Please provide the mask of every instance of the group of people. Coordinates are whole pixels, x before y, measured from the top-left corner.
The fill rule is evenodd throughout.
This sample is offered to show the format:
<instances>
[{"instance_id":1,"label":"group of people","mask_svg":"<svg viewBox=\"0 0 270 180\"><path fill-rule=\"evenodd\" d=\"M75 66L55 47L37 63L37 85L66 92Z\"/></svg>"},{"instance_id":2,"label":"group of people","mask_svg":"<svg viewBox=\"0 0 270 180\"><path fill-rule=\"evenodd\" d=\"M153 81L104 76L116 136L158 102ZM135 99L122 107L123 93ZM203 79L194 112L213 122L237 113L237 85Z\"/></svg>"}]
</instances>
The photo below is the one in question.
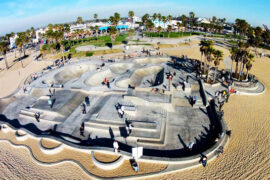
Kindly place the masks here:
<instances>
[{"instance_id":1,"label":"group of people","mask_svg":"<svg viewBox=\"0 0 270 180\"><path fill-rule=\"evenodd\" d=\"M109 87L110 89L110 81L105 77L102 83L102 85L106 85L108 89Z\"/></svg>"},{"instance_id":2,"label":"group of people","mask_svg":"<svg viewBox=\"0 0 270 180\"><path fill-rule=\"evenodd\" d=\"M217 99L219 107L219 111L221 111L223 106L226 100L227 103L229 101L230 93L229 91L224 90L222 91L216 91L215 94L215 98Z\"/></svg>"}]
</instances>

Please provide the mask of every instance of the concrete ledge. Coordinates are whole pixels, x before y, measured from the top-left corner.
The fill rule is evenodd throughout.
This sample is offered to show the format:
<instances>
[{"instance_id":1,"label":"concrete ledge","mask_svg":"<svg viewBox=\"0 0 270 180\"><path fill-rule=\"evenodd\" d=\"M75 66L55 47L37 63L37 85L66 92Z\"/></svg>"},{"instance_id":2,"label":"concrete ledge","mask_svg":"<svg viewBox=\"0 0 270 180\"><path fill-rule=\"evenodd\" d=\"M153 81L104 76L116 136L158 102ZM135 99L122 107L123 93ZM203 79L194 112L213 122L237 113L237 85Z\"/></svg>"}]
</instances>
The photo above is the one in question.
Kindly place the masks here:
<instances>
[{"instance_id":1,"label":"concrete ledge","mask_svg":"<svg viewBox=\"0 0 270 180\"><path fill-rule=\"evenodd\" d=\"M121 156L116 160L113 162L106 163L98 161L95 157L94 155L94 151L91 151L91 155L93 162L98 168L106 170L110 170L115 169L121 166L124 161L124 160L123 156Z\"/></svg>"}]
</instances>

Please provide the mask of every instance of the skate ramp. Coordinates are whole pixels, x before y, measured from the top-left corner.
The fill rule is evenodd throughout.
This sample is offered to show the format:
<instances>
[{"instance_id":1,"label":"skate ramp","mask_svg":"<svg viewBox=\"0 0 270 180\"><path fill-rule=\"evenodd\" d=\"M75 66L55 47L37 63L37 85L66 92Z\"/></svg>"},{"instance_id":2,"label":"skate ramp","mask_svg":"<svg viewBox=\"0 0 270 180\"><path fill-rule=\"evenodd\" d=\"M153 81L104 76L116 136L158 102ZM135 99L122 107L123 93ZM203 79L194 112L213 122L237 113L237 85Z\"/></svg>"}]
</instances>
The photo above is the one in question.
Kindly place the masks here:
<instances>
[{"instance_id":1,"label":"skate ramp","mask_svg":"<svg viewBox=\"0 0 270 180\"><path fill-rule=\"evenodd\" d=\"M155 83L159 73L163 71L163 67L157 66L153 66L149 67L138 69L130 76L130 78L117 81L116 84L116 86L123 88L128 88L128 84L129 85L137 87L140 86L143 79L149 76L152 76L150 77L149 78L149 82L152 78L153 79L153 83ZM163 83L163 80L162 81Z\"/></svg>"},{"instance_id":2,"label":"skate ramp","mask_svg":"<svg viewBox=\"0 0 270 180\"><path fill-rule=\"evenodd\" d=\"M64 84L73 79L79 78L82 74L88 71L92 71L96 69L96 65L92 64L88 65L78 65L71 67L65 69L56 74L55 75L53 79L49 80L47 80L47 83L62 84Z\"/></svg>"},{"instance_id":3,"label":"skate ramp","mask_svg":"<svg viewBox=\"0 0 270 180\"><path fill-rule=\"evenodd\" d=\"M103 82L105 78L109 81L113 81L112 80L115 76L111 71L110 69L106 70L105 70L97 73L86 79L84 83L88 86L100 86L102 82Z\"/></svg>"},{"instance_id":4,"label":"skate ramp","mask_svg":"<svg viewBox=\"0 0 270 180\"><path fill-rule=\"evenodd\" d=\"M110 66L110 70L114 73L118 74L122 74L126 72L128 72L126 71L134 67L134 64L128 63L116 63L118 64L114 64Z\"/></svg>"},{"instance_id":5,"label":"skate ramp","mask_svg":"<svg viewBox=\"0 0 270 180\"><path fill-rule=\"evenodd\" d=\"M150 64L159 64L164 63L170 61L170 58L143 58L139 59L136 59L135 61L136 63L141 65Z\"/></svg>"}]
</instances>

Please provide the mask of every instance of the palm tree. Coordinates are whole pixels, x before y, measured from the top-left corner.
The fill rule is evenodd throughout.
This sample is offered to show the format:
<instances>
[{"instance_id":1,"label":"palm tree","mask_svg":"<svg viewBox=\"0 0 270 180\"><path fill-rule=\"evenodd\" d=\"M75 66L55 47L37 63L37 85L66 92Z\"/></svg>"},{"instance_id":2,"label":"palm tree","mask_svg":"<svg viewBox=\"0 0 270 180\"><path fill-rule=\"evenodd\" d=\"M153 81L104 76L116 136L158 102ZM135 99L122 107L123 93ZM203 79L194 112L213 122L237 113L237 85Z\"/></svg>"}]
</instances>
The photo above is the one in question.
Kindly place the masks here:
<instances>
[{"instance_id":1,"label":"palm tree","mask_svg":"<svg viewBox=\"0 0 270 180\"><path fill-rule=\"evenodd\" d=\"M145 14L142 18L142 21L145 26L146 21L148 20L150 15L149 14Z\"/></svg>"},{"instance_id":2,"label":"palm tree","mask_svg":"<svg viewBox=\"0 0 270 180\"><path fill-rule=\"evenodd\" d=\"M220 63L220 61L222 61L223 56L223 52L219 50L215 50L214 53L214 61L215 69L214 78L214 82L216 82L216 75L217 67Z\"/></svg>"},{"instance_id":3,"label":"palm tree","mask_svg":"<svg viewBox=\"0 0 270 180\"><path fill-rule=\"evenodd\" d=\"M190 12L189 15L191 21L193 21L195 17L195 13L194 12Z\"/></svg>"},{"instance_id":4,"label":"palm tree","mask_svg":"<svg viewBox=\"0 0 270 180\"><path fill-rule=\"evenodd\" d=\"M129 17L132 22L132 24L134 24L133 19L134 15L134 11L129 11L128 14Z\"/></svg>"},{"instance_id":5,"label":"palm tree","mask_svg":"<svg viewBox=\"0 0 270 180\"><path fill-rule=\"evenodd\" d=\"M217 19L216 16L213 16L212 18L212 22L215 23L216 23Z\"/></svg>"},{"instance_id":6,"label":"palm tree","mask_svg":"<svg viewBox=\"0 0 270 180\"><path fill-rule=\"evenodd\" d=\"M166 16L162 16L162 21L164 25L163 29L164 28L165 30L165 25L167 22L167 17Z\"/></svg>"},{"instance_id":7,"label":"palm tree","mask_svg":"<svg viewBox=\"0 0 270 180\"><path fill-rule=\"evenodd\" d=\"M6 67L7 71L9 68L7 60L6 53L8 49L8 44L6 42L2 41L1 43L0 41L0 52L3 53Z\"/></svg>"},{"instance_id":8,"label":"palm tree","mask_svg":"<svg viewBox=\"0 0 270 180\"><path fill-rule=\"evenodd\" d=\"M159 20L159 26L162 19L162 16L159 12L157 15L158 22Z\"/></svg>"},{"instance_id":9,"label":"palm tree","mask_svg":"<svg viewBox=\"0 0 270 180\"><path fill-rule=\"evenodd\" d=\"M206 82L209 82L209 73L210 71L209 70L211 66L211 63L214 59L213 54L214 56L215 49L211 46L208 45L208 47L206 51L206 56L207 54L206 58L207 56L207 61L210 63L207 65L208 67L207 79Z\"/></svg>"},{"instance_id":10,"label":"palm tree","mask_svg":"<svg viewBox=\"0 0 270 180\"><path fill-rule=\"evenodd\" d=\"M95 12L94 17L94 18L97 23L98 14L96 13Z\"/></svg>"},{"instance_id":11,"label":"palm tree","mask_svg":"<svg viewBox=\"0 0 270 180\"><path fill-rule=\"evenodd\" d=\"M83 21L82 17L78 16L80 17L77 17L77 21L76 22L77 24L81 24Z\"/></svg>"},{"instance_id":12,"label":"palm tree","mask_svg":"<svg viewBox=\"0 0 270 180\"><path fill-rule=\"evenodd\" d=\"M146 22L146 29L150 31L154 28L154 22L153 24L152 20L148 19Z\"/></svg>"},{"instance_id":13,"label":"palm tree","mask_svg":"<svg viewBox=\"0 0 270 180\"><path fill-rule=\"evenodd\" d=\"M176 22L178 23L176 24L178 29L178 33L180 31L181 27L181 23L180 22Z\"/></svg>"},{"instance_id":14,"label":"palm tree","mask_svg":"<svg viewBox=\"0 0 270 180\"><path fill-rule=\"evenodd\" d=\"M167 20L168 18L168 20L170 24L173 19L172 15L168 15Z\"/></svg>"},{"instance_id":15,"label":"palm tree","mask_svg":"<svg viewBox=\"0 0 270 180\"><path fill-rule=\"evenodd\" d=\"M24 42L22 35L20 38L20 35L17 39L16 37L16 44L19 49L20 54L20 58L19 58L21 62L22 67L23 69L23 63L21 58L21 54L24 43L23 40Z\"/></svg>"},{"instance_id":16,"label":"palm tree","mask_svg":"<svg viewBox=\"0 0 270 180\"><path fill-rule=\"evenodd\" d=\"M170 25L168 25L167 28L169 39L170 37L170 33L172 30L172 26Z\"/></svg>"},{"instance_id":17,"label":"palm tree","mask_svg":"<svg viewBox=\"0 0 270 180\"><path fill-rule=\"evenodd\" d=\"M160 37L160 32L162 31L162 27L160 26L158 26L157 30L159 34Z\"/></svg>"},{"instance_id":18,"label":"palm tree","mask_svg":"<svg viewBox=\"0 0 270 180\"><path fill-rule=\"evenodd\" d=\"M181 19L185 28L185 32L187 28L187 23L188 17L187 19L186 15L183 14L181 17Z\"/></svg>"},{"instance_id":19,"label":"palm tree","mask_svg":"<svg viewBox=\"0 0 270 180\"><path fill-rule=\"evenodd\" d=\"M53 25L52 24L48 24L48 30L52 30L53 29Z\"/></svg>"},{"instance_id":20,"label":"palm tree","mask_svg":"<svg viewBox=\"0 0 270 180\"><path fill-rule=\"evenodd\" d=\"M246 71L247 69L246 76L246 80L248 77L250 69L251 71L252 66L252 62L254 62L254 55L253 54L249 54L248 57L248 62L246 64Z\"/></svg>"},{"instance_id":21,"label":"palm tree","mask_svg":"<svg viewBox=\"0 0 270 180\"><path fill-rule=\"evenodd\" d=\"M116 12L117 13L114 13L115 26L116 24L116 27L121 19L120 14Z\"/></svg>"},{"instance_id":22,"label":"palm tree","mask_svg":"<svg viewBox=\"0 0 270 180\"><path fill-rule=\"evenodd\" d=\"M153 21L155 22L157 20L158 16L155 12L152 17Z\"/></svg>"},{"instance_id":23,"label":"palm tree","mask_svg":"<svg viewBox=\"0 0 270 180\"><path fill-rule=\"evenodd\" d=\"M234 60L236 63L238 56L237 58L238 54L238 49L236 47L232 47L230 50L231 56L231 65L230 76L232 77L233 64Z\"/></svg>"},{"instance_id":24,"label":"palm tree","mask_svg":"<svg viewBox=\"0 0 270 180\"><path fill-rule=\"evenodd\" d=\"M117 35L118 31L115 26L111 26L108 30L109 32L112 44L112 46L114 42Z\"/></svg>"}]
</instances>

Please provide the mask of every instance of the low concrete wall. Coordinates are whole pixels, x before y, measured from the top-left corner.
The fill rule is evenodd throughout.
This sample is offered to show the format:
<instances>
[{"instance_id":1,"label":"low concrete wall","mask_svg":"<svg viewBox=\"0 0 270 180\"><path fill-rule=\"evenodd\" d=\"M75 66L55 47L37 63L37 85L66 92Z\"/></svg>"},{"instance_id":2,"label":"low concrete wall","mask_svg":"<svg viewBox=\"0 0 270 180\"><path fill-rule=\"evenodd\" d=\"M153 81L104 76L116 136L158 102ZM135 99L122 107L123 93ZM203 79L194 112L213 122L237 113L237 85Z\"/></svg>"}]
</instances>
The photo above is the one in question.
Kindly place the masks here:
<instances>
[{"instance_id":1,"label":"low concrete wall","mask_svg":"<svg viewBox=\"0 0 270 180\"><path fill-rule=\"evenodd\" d=\"M205 106L208 106L209 104L206 92L205 91L205 87L203 82L200 78L199 82L200 86L200 91L203 102Z\"/></svg>"}]
</instances>

